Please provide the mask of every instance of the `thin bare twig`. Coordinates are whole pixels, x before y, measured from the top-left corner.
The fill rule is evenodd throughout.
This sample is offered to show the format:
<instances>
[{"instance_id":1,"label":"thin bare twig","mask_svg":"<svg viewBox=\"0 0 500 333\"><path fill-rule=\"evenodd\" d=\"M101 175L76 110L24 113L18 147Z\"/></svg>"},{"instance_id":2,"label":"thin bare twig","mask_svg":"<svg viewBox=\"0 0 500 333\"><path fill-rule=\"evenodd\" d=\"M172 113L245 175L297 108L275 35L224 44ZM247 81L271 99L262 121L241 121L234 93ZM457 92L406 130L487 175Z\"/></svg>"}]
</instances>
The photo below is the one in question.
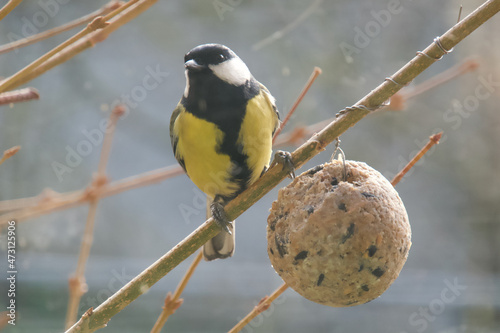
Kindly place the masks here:
<instances>
[{"instance_id":1,"label":"thin bare twig","mask_svg":"<svg viewBox=\"0 0 500 333\"><path fill-rule=\"evenodd\" d=\"M0 10L0 21L4 19L10 12L22 2L22 0L9 0Z\"/></svg>"},{"instance_id":2,"label":"thin bare twig","mask_svg":"<svg viewBox=\"0 0 500 333\"><path fill-rule=\"evenodd\" d=\"M158 0L129 0L126 4L114 10L104 17L100 16L96 18L84 29L69 39L50 51L21 70L0 83L0 92L10 89L13 89L37 77L56 66L67 61L83 51L106 39L108 35L123 25L139 15Z\"/></svg>"},{"instance_id":3,"label":"thin bare twig","mask_svg":"<svg viewBox=\"0 0 500 333\"><path fill-rule=\"evenodd\" d=\"M288 287L287 283L283 283L279 288L275 290L271 296L267 297L267 296L262 299L257 306L254 307L252 311L233 327L228 333L235 333L239 332L258 315L263 312L267 310L273 301L277 299Z\"/></svg>"},{"instance_id":4,"label":"thin bare twig","mask_svg":"<svg viewBox=\"0 0 500 333\"><path fill-rule=\"evenodd\" d=\"M405 103L406 101L447 82L455 78L468 72L476 70L479 66L478 60L473 59L468 59L442 72L437 74L429 79L411 88L405 88L396 94L391 98L390 103L385 109L397 111L405 109Z\"/></svg>"},{"instance_id":5,"label":"thin bare twig","mask_svg":"<svg viewBox=\"0 0 500 333\"><path fill-rule=\"evenodd\" d=\"M440 139L441 139L443 132L440 132L429 137L429 141L428 142L412 159L392 180L391 183L394 186L399 183L406 174L434 145L438 144Z\"/></svg>"},{"instance_id":6,"label":"thin bare twig","mask_svg":"<svg viewBox=\"0 0 500 333\"><path fill-rule=\"evenodd\" d=\"M69 39L53 49L34 61L30 64L11 76L1 82L0 83L0 92L6 91L6 90L14 88L18 82L22 81L25 77L35 69L52 57L58 53L84 36L98 29L102 29L107 23L103 19L101 16L96 18L90 23L81 31Z\"/></svg>"},{"instance_id":7,"label":"thin bare twig","mask_svg":"<svg viewBox=\"0 0 500 333\"><path fill-rule=\"evenodd\" d=\"M65 325L66 329L70 328L76 321L81 296L87 291L87 286L85 282L85 272L88 259L93 241L93 233L95 222L95 217L99 198L95 197L91 201L81 245L77 266L75 273L69 280L69 298ZM109 158L116 123L120 116L125 113L125 109L122 105L118 105L111 113L106 133L103 142L97 173L93 182L92 186L98 188L107 182L106 177L106 168Z\"/></svg>"},{"instance_id":8,"label":"thin bare twig","mask_svg":"<svg viewBox=\"0 0 500 333\"><path fill-rule=\"evenodd\" d=\"M6 53L35 43L49 38L70 30L86 23L90 22L98 16L105 15L109 13L118 7L122 6L123 2L113 0L108 3L101 8L94 12L74 20L55 28L44 31L37 34L20 39L0 46L0 54Z\"/></svg>"},{"instance_id":9,"label":"thin bare twig","mask_svg":"<svg viewBox=\"0 0 500 333\"><path fill-rule=\"evenodd\" d=\"M27 198L11 200L0 202L0 210L10 210L10 207L25 207L22 205L31 205L28 207L19 209L0 215L0 227L2 227L7 223L8 219L15 219L17 222L56 211L73 207L84 204L91 200L94 196L101 198L114 195L125 191L157 183L164 180L184 173L183 169L179 166L171 166L147 172L111 183L102 185L99 189L91 188L74 192L60 194L52 191L45 191L39 196L32 198Z\"/></svg>"},{"instance_id":10,"label":"thin bare twig","mask_svg":"<svg viewBox=\"0 0 500 333\"><path fill-rule=\"evenodd\" d=\"M33 88L25 88L23 89L1 93L0 94L0 105L23 102L32 100L37 99L39 99L40 96L37 90Z\"/></svg>"},{"instance_id":11,"label":"thin bare twig","mask_svg":"<svg viewBox=\"0 0 500 333\"><path fill-rule=\"evenodd\" d=\"M169 291L165 299L165 302L162 313L160 315L150 333L159 333L166 322L169 316L171 315L182 305L183 301L180 297L186 286L200 262L203 257L202 251L199 251L197 255L186 272L184 276L177 287L173 295Z\"/></svg>"},{"instance_id":12,"label":"thin bare twig","mask_svg":"<svg viewBox=\"0 0 500 333\"><path fill-rule=\"evenodd\" d=\"M320 68L316 66L313 70L313 72L307 82L303 89L296 100L292 106L290 110L281 124L281 125L276 131L274 134L273 139L273 144L278 136L286 125L289 120L305 96L316 79L322 72Z\"/></svg>"},{"instance_id":13,"label":"thin bare twig","mask_svg":"<svg viewBox=\"0 0 500 333\"><path fill-rule=\"evenodd\" d=\"M114 9L113 12L106 14L105 19L107 21L114 17L138 2L140 0L130 0L125 3L121 2L123 4L119 7Z\"/></svg>"},{"instance_id":14,"label":"thin bare twig","mask_svg":"<svg viewBox=\"0 0 500 333\"><path fill-rule=\"evenodd\" d=\"M57 195L69 195L74 192L68 193L63 193L65 194L58 193L50 189L44 189L39 195L32 197L21 198L17 199L13 199L0 201L0 212L5 211L13 211L35 206L46 197L51 197ZM0 222L0 228L2 225ZM0 219L1 221L1 216Z\"/></svg>"},{"instance_id":15,"label":"thin bare twig","mask_svg":"<svg viewBox=\"0 0 500 333\"><path fill-rule=\"evenodd\" d=\"M476 70L479 66L479 62L474 59L467 59L462 62L436 75L416 86L411 89L405 89L404 93L404 97L407 99L412 98L449 81L455 78L468 72Z\"/></svg>"},{"instance_id":16,"label":"thin bare twig","mask_svg":"<svg viewBox=\"0 0 500 333\"><path fill-rule=\"evenodd\" d=\"M0 160L0 165L8 159L15 155L20 149L22 147L18 146L15 146L11 148L4 151L3 154L2 158Z\"/></svg>"},{"instance_id":17,"label":"thin bare twig","mask_svg":"<svg viewBox=\"0 0 500 333\"><path fill-rule=\"evenodd\" d=\"M109 34L139 15L156 2L158 0L129 0L125 5L120 7L107 15L103 20L107 20L113 17L113 19L109 21L109 25L102 29L88 35L65 49L55 56L49 59L37 68L23 79L16 83L16 86L23 84L41 75L47 71L67 61L85 50L106 39Z\"/></svg>"}]
</instances>

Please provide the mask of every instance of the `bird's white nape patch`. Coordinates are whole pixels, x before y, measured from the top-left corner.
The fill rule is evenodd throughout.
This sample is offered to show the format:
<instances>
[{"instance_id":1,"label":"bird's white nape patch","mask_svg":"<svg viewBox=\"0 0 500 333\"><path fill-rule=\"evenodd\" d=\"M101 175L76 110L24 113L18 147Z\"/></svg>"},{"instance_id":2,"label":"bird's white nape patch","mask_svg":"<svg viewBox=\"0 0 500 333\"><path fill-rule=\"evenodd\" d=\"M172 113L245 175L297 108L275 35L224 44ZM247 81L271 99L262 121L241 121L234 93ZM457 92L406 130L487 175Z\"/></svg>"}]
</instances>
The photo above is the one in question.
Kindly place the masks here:
<instances>
[{"instance_id":1,"label":"bird's white nape patch","mask_svg":"<svg viewBox=\"0 0 500 333\"><path fill-rule=\"evenodd\" d=\"M241 86L247 81L251 79L251 74L248 68L244 62L237 56L218 64L214 65L209 65L209 67L216 76L230 84L237 86Z\"/></svg>"},{"instance_id":2,"label":"bird's white nape patch","mask_svg":"<svg viewBox=\"0 0 500 333\"><path fill-rule=\"evenodd\" d=\"M189 80L188 71L187 69L185 70L186 84L184 92L184 97L186 98L188 97L189 89Z\"/></svg>"}]
</instances>

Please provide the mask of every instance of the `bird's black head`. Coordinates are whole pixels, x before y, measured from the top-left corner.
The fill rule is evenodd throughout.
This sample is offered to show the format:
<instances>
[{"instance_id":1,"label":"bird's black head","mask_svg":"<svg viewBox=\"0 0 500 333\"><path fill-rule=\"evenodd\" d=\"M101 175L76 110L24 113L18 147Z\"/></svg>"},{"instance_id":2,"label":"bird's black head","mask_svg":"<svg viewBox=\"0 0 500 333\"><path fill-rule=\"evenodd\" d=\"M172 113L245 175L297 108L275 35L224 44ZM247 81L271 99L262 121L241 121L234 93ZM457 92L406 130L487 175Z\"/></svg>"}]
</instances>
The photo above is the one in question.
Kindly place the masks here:
<instances>
[{"instance_id":1,"label":"bird's black head","mask_svg":"<svg viewBox=\"0 0 500 333\"><path fill-rule=\"evenodd\" d=\"M223 45L217 44L205 44L196 47L187 53L184 58L185 64L186 69L191 70L199 70L203 69L208 68L209 65L216 65L228 60L232 59L237 57L235 53L227 47Z\"/></svg>"},{"instance_id":2,"label":"bird's black head","mask_svg":"<svg viewBox=\"0 0 500 333\"><path fill-rule=\"evenodd\" d=\"M184 96L188 96L190 86L196 85L199 88L206 90L203 86L210 86L216 83L217 80L223 81L226 84L239 87L248 83L252 78L250 71L243 61L230 49L224 45L216 44L205 44L196 47L187 53L184 58L186 74L186 88Z\"/></svg>"}]
</instances>

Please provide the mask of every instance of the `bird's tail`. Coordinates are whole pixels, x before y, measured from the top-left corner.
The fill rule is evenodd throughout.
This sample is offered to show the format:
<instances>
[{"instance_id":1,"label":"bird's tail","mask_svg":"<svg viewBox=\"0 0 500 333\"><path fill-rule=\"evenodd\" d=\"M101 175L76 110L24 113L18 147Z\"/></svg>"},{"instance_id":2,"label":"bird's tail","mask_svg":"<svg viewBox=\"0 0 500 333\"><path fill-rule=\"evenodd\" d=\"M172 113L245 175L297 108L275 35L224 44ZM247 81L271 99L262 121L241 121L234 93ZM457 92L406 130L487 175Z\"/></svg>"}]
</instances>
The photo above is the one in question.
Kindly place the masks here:
<instances>
[{"instance_id":1,"label":"bird's tail","mask_svg":"<svg viewBox=\"0 0 500 333\"><path fill-rule=\"evenodd\" d=\"M211 261L217 259L224 259L230 257L234 254L235 248L235 226L234 221L227 227L231 230L231 234L227 233L226 231L222 231L206 243L203 247L203 256L206 261ZM207 195L207 218L211 216L211 211L210 207L213 200Z\"/></svg>"},{"instance_id":2,"label":"bird's tail","mask_svg":"<svg viewBox=\"0 0 500 333\"><path fill-rule=\"evenodd\" d=\"M235 246L235 233L234 222L228 226L232 233L232 234L227 233L226 231L222 231L217 235L207 242L203 247L203 255L205 260L209 261L217 259L222 259L230 257L234 254Z\"/></svg>"}]
</instances>

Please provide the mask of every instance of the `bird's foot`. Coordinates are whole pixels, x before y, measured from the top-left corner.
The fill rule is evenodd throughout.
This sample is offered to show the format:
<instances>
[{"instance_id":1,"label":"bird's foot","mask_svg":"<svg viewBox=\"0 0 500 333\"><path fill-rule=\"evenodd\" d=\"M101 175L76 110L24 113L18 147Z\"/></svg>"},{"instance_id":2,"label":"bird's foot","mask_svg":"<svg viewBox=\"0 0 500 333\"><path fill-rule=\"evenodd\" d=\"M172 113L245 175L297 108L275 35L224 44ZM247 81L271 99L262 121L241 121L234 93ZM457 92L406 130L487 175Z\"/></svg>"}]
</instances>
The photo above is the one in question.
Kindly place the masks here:
<instances>
[{"instance_id":1,"label":"bird's foot","mask_svg":"<svg viewBox=\"0 0 500 333\"><path fill-rule=\"evenodd\" d=\"M281 164L283 168L283 170L287 171L290 178L293 179L295 178L295 168L293 163L291 154L289 152L278 150L275 154L271 166L275 164Z\"/></svg>"},{"instance_id":2,"label":"bird's foot","mask_svg":"<svg viewBox=\"0 0 500 333\"><path fill-rule=\"evenodd\" d=\"M227 216L225 212L224 207L220 202L214 201L210 206L212 214L213 217L218 226L219 226L225 231L229 234L232 234L230 227L232 230L232 225Z\"/></svg>"}]
</instances>

